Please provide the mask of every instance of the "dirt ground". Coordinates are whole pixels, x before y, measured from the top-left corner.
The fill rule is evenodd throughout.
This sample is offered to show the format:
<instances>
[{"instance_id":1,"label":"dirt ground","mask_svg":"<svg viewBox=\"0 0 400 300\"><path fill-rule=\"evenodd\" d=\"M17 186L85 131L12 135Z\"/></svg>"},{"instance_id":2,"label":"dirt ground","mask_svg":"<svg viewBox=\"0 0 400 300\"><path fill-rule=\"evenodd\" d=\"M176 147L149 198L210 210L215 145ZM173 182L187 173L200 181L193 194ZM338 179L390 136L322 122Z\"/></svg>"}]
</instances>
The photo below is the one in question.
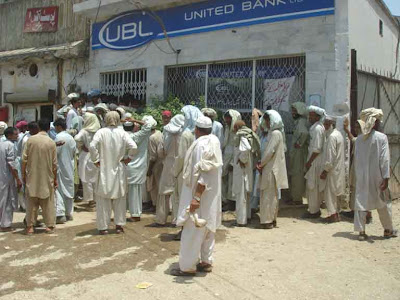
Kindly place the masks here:
<instances>
[{"instance_id":1,"label":"dirt ground","mask_svg":"<svg viewBox=\"0 0 400 300\"><path fill-rule=\"evenodd\" d=\"M22 234L22 220L25 214L17 213L15 219L19 228L15 233L0 233L0 299L198 299L400 299L400 238L387 240L382 238L383 232L377 214L373 213L374 221L367 229L370 239L362 243L353 232L351 220L344 219L339 223L326 225L318 221L311 222L300 218L305 209L283 207L280 212L277 229L269 230L257 229L258 221L256 217L247 228L233 227L234 214L224 214L224 226L218 231L214 271L210 274L200 274L193 278L177 278L169 275L170 269L177 266L179 243L172 240L174 234L178 230L174 228L151 228L146 226L153 221L153 215L145 215L140 223L128 223L125 235L112 234L100 237L95 230L95 213L86 211L81 205L76 213L74 221L57 227L56 233L52 235L41 233L28 237ZM393 204L394 225L400 229L400 202ZM152 284L148 289L138 289L137 285L144 282Z\"/></svg>"}]
</instances>

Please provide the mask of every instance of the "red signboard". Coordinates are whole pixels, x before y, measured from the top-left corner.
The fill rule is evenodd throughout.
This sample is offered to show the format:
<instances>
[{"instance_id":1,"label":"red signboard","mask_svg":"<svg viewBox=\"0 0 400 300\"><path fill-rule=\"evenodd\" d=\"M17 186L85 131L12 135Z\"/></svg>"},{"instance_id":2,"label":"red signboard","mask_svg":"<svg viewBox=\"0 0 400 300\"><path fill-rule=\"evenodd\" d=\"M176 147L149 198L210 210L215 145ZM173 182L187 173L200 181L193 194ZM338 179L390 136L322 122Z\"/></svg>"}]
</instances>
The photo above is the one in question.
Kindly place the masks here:
<instances>
[{"instance_id":1,"label":"red signboard","mask_svg":"<svg viewBox=\"0 0 400 300\"><path fill-rule=\"evenodd\" d=\"M26 14L24 26L24 32L53 32L57 31L58 25L58 9L57 5L52 7L34 8L28 9Z\"/></svg>"}]
</instances>

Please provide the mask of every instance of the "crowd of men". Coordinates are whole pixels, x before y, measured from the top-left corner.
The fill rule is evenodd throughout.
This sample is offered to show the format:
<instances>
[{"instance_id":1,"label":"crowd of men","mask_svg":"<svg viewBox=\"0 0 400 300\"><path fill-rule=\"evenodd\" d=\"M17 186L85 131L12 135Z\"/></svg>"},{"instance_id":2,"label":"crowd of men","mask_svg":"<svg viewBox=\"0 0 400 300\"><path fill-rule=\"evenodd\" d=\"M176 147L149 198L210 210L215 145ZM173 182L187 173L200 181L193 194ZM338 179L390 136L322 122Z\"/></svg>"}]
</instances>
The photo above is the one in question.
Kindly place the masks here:
<instances>
[{"instance_id":1,"label":"crowd of men","mask_svg":"<svg viewBox=\"0 0 400 300\"><path fill-rule=\"evenodd\" d=\"M240 112L230 109L223 114L224 127L218 120L216 110L209 108L200 109L190 105L184 106L180 114L173 116L170 111L162 111L163 132L156 129L157 123L151 115L136 121L124 107L101 102L99 91L94 90L89 93L87 103L82 103L79 94L69 94L69 104L60 109L54 122L42 119L37 122L19 121L14 128L0 121L0 225L3 232L12 231L13 212L20 208L26 211L25 223L27 235L32 235L40 224L37 217L41 208L46 233L53 233L56 225L72 221L77 188L81 184L83 191L83 200L96 209L97 228L100 235L108 234L112 214L116 234L123 233L126 221L139 222L144 209L155 207L155 221L151 227L165 227L171 213L171 223L183 229L176 238L181 241L179 269L171 271L175 276L191 276L198 271L211 272L216 229L221 225L222 211L236 211L236 226L246 226L255 212L259 211L260 227L267 230L277 227L278 210L283 190L290 188L291 204L300 205L307 199L308 209L303 218L321 218L321 205L325 204L329 216L323 220L330 223L340 221L340 196L344 195L346 186L345 149L345 138L349 138L353 148L350 163L350 207L354 216L354 227L362 241L368 238L364 230L372 209L377 209L384 231L384 238L397 237L397 232L393 227L388 183L390 176L390 159L388 139L380 130L383 111L373 108L363 110L355 127L356 137L349 131L347 118L344 123L345 137L336 127L337 115L327 115L324 109L298 102L292 104L292 115L296 126L288 146L282 116L275 110L260 111L254 109L251 129L243 122Z\"/></svg>"}]
</instances>

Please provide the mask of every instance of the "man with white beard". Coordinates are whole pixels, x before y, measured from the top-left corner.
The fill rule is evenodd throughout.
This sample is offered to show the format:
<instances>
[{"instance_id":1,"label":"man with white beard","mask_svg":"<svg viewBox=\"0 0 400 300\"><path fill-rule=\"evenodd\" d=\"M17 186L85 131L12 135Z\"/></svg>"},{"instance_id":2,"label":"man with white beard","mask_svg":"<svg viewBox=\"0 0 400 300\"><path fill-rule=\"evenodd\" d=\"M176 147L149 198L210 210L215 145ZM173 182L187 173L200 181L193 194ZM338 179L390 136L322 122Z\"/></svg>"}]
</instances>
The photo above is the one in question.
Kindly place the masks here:
<instances>
[{"instance_id":1,"label":"man with white beard","mask_svg":"<svg viewBox=\"0 0 400 300\"><path fill-rule=\"evenodd\" d=\"M112 209L114 212L114 222L116 226L116 234L125 232L122 226L126 225L126 201L127 187L126 166L133 158L136 152L137 146L125 131L118 128L120 121L120 116L116 111L112 111L106 114L105 119L106 128L100 129L94 136L89 149L92 161L99 169L99 174L98 179L95 185L95 191L97 206L97 228L102 236L108 233L108 227L110 222ZM129 157L124 159L127 152Z\"/></svg>"},{"instance_id":2,"label":"man with white beard","mask_svg":"<svg viewBox=\"0 0 400 300\"><path fill-rule=\"evenodd\" d=\"M302 217L307 218L319 218L321 214L320 208L322 201L322 196L323 184L321 181L320 177L322 170L323 154L322 156L325 139L325 130L323 125L323 121L325 117L325 110L316 106L308 106L309 120L312 125L309 132L310 136L310 141L308 151L308 160L305 166L307 172L305 176L307 182L306 193L308 200L308 212Z\"/></svg>"},{"instance_id":3,"label":"man with white beard","mask_svg":"<svg viewBox=\"0 0 400 300\"><path fill-rule=\"evenodd\" d=\"M156 206L156 214L155 223L148 226L153 227L165 227L170 209L170 200L175 188L174 168L175 162L178 156L179 144L183 129L185 119L183 115L179 114L172 118L168 125L164 126L163 133L163 142L158 150L159 154L159 157L163 159L163 168L159 185L159 195L158 202ZM172 214L175 215L178 208L173 202L172 208L173 212Z\"/></svg>"},{"instance_id":4,"label":"man with white beard","mask_svg":"<svg viewBox=\"0 0 400 300\"><path fill-rule=\"evenodd\" d=\"M344 140L342 135L336 128L336 117L332 116L327 116L324 122L326 140L323 151L324 155L322 165L322 172L320 176L321 180L325 181L324 196L325 203L328 211L328 217L324 220L329 223L340 222L339 214L338 197L345 193L345 173Z\"/></svg>"},{"instance_id":5,"label":"man with white beard","mask_svg":"<svg viewBox=\"0 0 400 300\"><path fill-rule=\"evenodd\" d=\"M380 109L370 108L362 111L359 118L365 123L364 132L357 137L355 144L354 164L356 176L355 211L354 214L354 230L359 232L359 240L366 240L368 237L365 232L365 228L367 212L372 210L377 209L381 223L384 228L384 238L397 237L397 231L393 226L391 200L390 193L388 189L388 185L390 176L390 153L388 139L386 135L378 131L383 117L383 111Z\"/></svg>"},{"instance_id":6,"label":"man with white beard","mask_svg":"<svg viewBox=\"0 0 400 300\"><path fill-rule=\"evenodd\" d=\"M189 149L185 158L183 173L183 178L184 182L181 195L179 209L179 213L177 225L183 227L179 258L179 269L175 269L171 271L171 275L176 276L194 276L197 271L202 272L211 272L213 260L212 256L215 244L215 235L216 229L220 226L222 214L221 209L221 168L223 164L219 141L217 137L211 134L212 128L212 121L207 117L198 117L195 130L196 140Z\"/></svg>"}]
</instances>

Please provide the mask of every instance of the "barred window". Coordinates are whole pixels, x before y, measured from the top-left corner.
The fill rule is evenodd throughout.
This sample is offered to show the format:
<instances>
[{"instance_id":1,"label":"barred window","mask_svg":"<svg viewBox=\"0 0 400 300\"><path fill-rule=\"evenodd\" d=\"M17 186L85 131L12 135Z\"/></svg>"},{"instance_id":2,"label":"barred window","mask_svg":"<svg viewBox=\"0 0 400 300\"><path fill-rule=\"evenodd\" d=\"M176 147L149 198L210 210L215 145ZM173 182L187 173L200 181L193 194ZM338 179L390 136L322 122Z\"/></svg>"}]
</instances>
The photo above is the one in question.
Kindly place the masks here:
<instances>
[{"instance_id":1,"label":"barred window","mask_svg":"<svg viewBox=\"0 0 400 300\"><path fill-rule=\"evenodd\" d=\"M134 70L129 70L116 72L102 73L100 75L100 88L102 92L110 96L114 96L118 98L118 100L127 95L130 95L136 99L134 100L146 101L147 75L146 69L138 69Z\"/></svg>"},{"instance_id":2,"label":"barred window","mask_svg":"<svg viewBox=\"0 0 400 300\"><path fill-rule=\"evenodd\" d=\"M231 109L237 110L241 113L244 120L249 124L251 120L251 112L253 108L257 108L261 110L266 110L269 106L266 100L266 86L272 82L281 82L290 84L289 94L287 96L290 104L297 101L305 101L305 56L297 56L293 57L287 57L231 62L222 62L190 66L175 66L167 68L167 94L177 97L186 104L193 104L198 105L203 97L207 106L224 111ZM273 108L279 110L284 120L287 132L293 131L293 121L291 117L290 110L279 107Z\"/></svg>"}]
</instances>

